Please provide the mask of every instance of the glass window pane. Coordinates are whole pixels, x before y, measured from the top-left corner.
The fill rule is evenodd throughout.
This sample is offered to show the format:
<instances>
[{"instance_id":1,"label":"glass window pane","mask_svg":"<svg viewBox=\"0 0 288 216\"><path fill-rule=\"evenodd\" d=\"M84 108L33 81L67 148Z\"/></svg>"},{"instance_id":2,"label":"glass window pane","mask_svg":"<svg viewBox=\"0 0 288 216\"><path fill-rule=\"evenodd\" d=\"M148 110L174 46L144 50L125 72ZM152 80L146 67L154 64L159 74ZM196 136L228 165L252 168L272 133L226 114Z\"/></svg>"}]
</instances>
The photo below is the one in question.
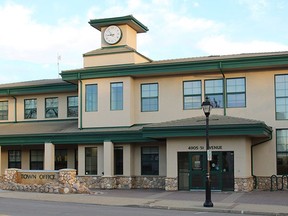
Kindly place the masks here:
<instances>
[{"instance_id":1,"label":"glass window pane","mask_svg":"<svg viewBox=\"0 0 288 216\"><path fill-rule=\"evenodd\" d=\"M98 88L97 84L92 84L90 85L86 85L86 93L85 97L86 101L85 106L86 104L85 108L86 112L90 112L97 111L98 109Z\"/></svg>"},{"instance_id":2,"label":"glass window pane","mask_svg":"<svg viewBox=\"0 0 288 216\"><path fill-rule=\"evenodd\" d=\"M46 98L45 101L45 117L48 118L57 118L58 116L58 98Z\"/></svg>"},{"instance_id":3,"label":"glass window pane","mask_svg":"<svg viewBox=\"0 0 288 216\"><path fill-rule=\"evenodd\" d=\"M123 110L123 84L122 82L120 83L111 83L111 110Z\"/></svg>"},{"instance_id":4,"label":"glass window pane","mask_svg":"<svg viewBox=\"0 0 288 216\"><path fill-rule=\"evenodd\" d=\"M220 95L206 95L209 99L213 108L222 108L223 106L223 96L222 94Z\"/></svg>"},{"instance_id":5,"label":"glass window pane","mask_svg":"<svg viewBox=\"0 0 288 216\"><path fill-rule=\"evenodd\" d=\"M223 93L223 80L221 79L217 80L205 80L205 93L208 94L216 94Z\"/></svg>"},{"instance_id":6,"label":"glass window pane","mask_svg":"<svg viewBox=\"0 0 288 216\"><path fill-rule=\"evenodd\" d=\"M146 111L158 111L158 85L157 83L155 84L142 84L141 87L141 111L145 112Z\"/></svg>"},{"instance_id":7,"label":"glass window pane","mask_svg":"<svg viewBox=\"0 0 288 216\"><path fill-rule=\"evenodd\" d=\"M97 175L97 147L86 147L85 150L85 175Z\"/></svg>"},{"instance_id":8,"label":"glass window pane","mask_svg":"<svg viewBox=\"0 0 288 216\"><path fill-rule=\"evenodd\" d=\"M0 120L8 120L8 101L0 101Z\"/></svg>"},{"instance_id":9,"label":"glass window pane","mask_svg":"<svg viewBox=\"0 0 288 216\"><path fill-rule=\"evenodd\" d=\"M25 99L24 102L24 118L27 119L36 119L37 117L37 99Z\"/></svg>"},{"instance_id":10,"label":"glass window pane","mask_svg":"<svg viewBox=\"0 0 288 216\"><path fill-rule=\"evenodd\" d=\"M157 147L142 147L141 152L141 175L159 175L159 148Z\"/></svg>"},{"instance_id":11,"label":"glass window pane","mask_svg":"<svg viewBox=\"0 0 288 216\"><path fill-rule=\"evenodd\" d=\"M78 96L71 96L67 98L67 117L77 117L78 115Z\"/></svg>"}]
</instances>

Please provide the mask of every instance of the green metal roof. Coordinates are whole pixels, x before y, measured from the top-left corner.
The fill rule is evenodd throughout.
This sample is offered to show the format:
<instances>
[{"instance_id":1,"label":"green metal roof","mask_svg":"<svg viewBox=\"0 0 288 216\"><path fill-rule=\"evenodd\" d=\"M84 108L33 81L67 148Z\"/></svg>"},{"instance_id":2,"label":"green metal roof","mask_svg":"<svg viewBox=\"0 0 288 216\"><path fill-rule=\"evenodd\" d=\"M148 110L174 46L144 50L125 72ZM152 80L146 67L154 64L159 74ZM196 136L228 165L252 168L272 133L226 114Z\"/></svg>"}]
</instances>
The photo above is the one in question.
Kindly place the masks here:
<instances>
[{"instance_id":1,"label":"green metal roof","mask_svg":"<svg viewBox=\"0 0 288 216\"><path fill-rule=\"evenodd\" d=\"M159 76L187 74L195 74L220 73L220 69L224 72L235 72L244 70L246 72L263 69L278 68L288 68L288 52L277 52L273 53L240 54L236 55L212 56L191 58L157 61L145 63L125 65L116 65L110 66L92 67L73 70L62 71L61 75L63 80L68 81L74 81L82 79L87 79L111 77L132 76L132 77L141 76Z\"/></svg>"},{"instance_id":2,"label":"green metal roof","mask_svg":"<svg viewBox=\"0 0 288 216\"><path fill-rule=\"evenodd\" d=\"M205 136L205 116L201 117L196 117L172 121L142 125L134 125L130 127L115 127L79 129L77 120L37 121L24 122L12 123L14 122L0 124L0 145L20 145L43 144L46 142L51 142L55 144L77 144L98 143L102 143L106 140L110 140L115 143L120 143L127 142L131 143L140 142L151 142L164 139L171 137L186 137ZM263 122L261 121L233 117L212 115L210 118L209 136L248 136L248 137L265 139L271 137L272 129Z\"/></svg>"},{"instance_id":3,"label":"green metal roof","mask_svg":"<svg viewBox=\"0 0 288 216\"><path fill-rule=\"evenodd\" d=\"M22 82L6 84L1 84L0 87L0 96L14 96L21 95L34 94L51 93L70 92L72 91L77 93L77 90L78 86L74 84L68 83L67 82L62 80L63 79L44 79L46 80L41 80Z\"/></svg>"},{"instance_id":4,"label":"green metal roof","mask_svg":"<svg viewBox=\"0 0 288 216\"><path fill-rule=\"evenodd\" d=\"M95 19L89 21L89 24L93 27L100 31L102 27L105 27L111 25L117 25L126 24L130 26L138 32L136 33L143 33L148 31L149 29L139 21L131 15L127 15L129 16L115 17L111 18Z\"/></svg>"}]
</instances>

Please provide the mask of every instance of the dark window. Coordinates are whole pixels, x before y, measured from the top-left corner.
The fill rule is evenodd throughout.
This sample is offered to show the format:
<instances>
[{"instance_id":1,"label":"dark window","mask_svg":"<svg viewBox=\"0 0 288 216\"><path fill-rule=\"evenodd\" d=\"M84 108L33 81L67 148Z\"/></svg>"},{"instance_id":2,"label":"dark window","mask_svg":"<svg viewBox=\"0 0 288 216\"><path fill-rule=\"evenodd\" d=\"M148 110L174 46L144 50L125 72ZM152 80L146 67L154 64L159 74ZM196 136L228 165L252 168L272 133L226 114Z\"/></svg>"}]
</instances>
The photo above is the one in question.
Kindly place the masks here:
<instances>
[{"instance_id":1,"label":"dark window","mask_svg":"<svg viewBox=\"0 0 288 216\"><path fill-rule=\"evenodd\" d=\"M245 107L246 105L246 91L245 78L230 78L232 79L227 79L227 107Z\"/></svg>"},{"instance_id":2,"label":"dark window","mask_svg":"<svg viewBox=\"0 0 288 216\"><path fill-rule=\"evenodd\" d=\"M152 83L154 84L142 84L141 87L141 111L144 112L154 111L158 111L158 84L156 83Z\"/></svg>"},{"instance_id":3,"label":"dark window","mask_svg":"<svg viewBox=\"0 0 288 216\"><path fill-rule=\"evenodd\" d=\"M282 130L277 130L276 133L277 153L277 175L284 175L288 174L288 129L284 129Z\"/></svg>"},{"instance_id":4,"label":"dark window","mask_svg":"<svg viewBox=\"0 0 288 216\"><path fill-rule=\"evenodd\" d=\"M202 99L201 92L201 81L186 81L183 83L184 103L184 108L185 110L192 109L197 109L201 108Z\"/></svg>"},{"instance_id":5,"label":"dark window","mask_svg":"<svg viewBox=\"0 0 288 216\"><path fill-rule=\"evenodd\" d=\"M110 109L113 110L123 110L123 83L121 82L117 83L111 83L110 89L111 99Z\"/></svg>"},{"instance_id":6,"label":"dark window","mask_svg":"<svg viewBox=\"0 0 288 216\"><path fill-rule=\"evenodd\" d=\"M30 169L33 170L43 170L44 158L44 151L42 150L31 150L30 153Z\"/></svg>"},{"instance_id":7,"label":"dark window","mask_svg":"<svg viewBox=\"0 0 288 216\"><path fill-rule=\"evenodd\" d=\"M157 147L142 147L141 152L141 175L159 175L159 148Z\"/></svg>"},{"instance_id":8,"label":"dark window","mask_svg":"<svg viewBox=\"0 0 288 216\"><path fill-rule=\"evenodd\" d=\"M56 97L54 98L46 98L45 101L45 117L48 118L57 118L58 116L58 98Z\"/></svg>"},{"instance_id":9,"label":"dark window","mask_svg":"<svg viewBox=\"0 0 288 216\"><path fill-rule=\"evenodd\" d=\"M67 150L65 149L56 149L55 152L55 170L66 169L67 167Z\"/></svg>"},{"instance_id":10,"label":"dark window","mask_svg":"<svg viewBox=\"0 0 288 216\"><path fill-rule=\"evenodd\" d=\"M0 101L0 120L8 120L8 101Z\"/></svg>"},{"instance_id":11,"label":"dark window","mask_svg":"<svg viewBox=\"0 0 288 216\"><path fill-rule=\"evenodd\" d=\"M86 147L85 150L85 175L97 175L97 147Z\"/></svg>"},{"instance_id":12,"label":"dark window","mask_svg":"<svg viewBox=\"0 0 288 216\"><path fill-rule=\"evenodd\" d=\"M68 97L67 98L67 117L78 117L78 96L70 96Z\"/></svg>"},{"instance_id":13,"label":"dark window","mask_svg":"<svg viewBox=\"0 0 288 216\"><path fill-rule=\"evenodd\" d=\"M27 119L36 119L37 117L37 99L25 99L24 102L24 118Z\"/></svg>"},{"instance_id":14,"label":"dark window","mask_svg":"<svg viewBox=\"0 0 288 216\"><path fill-rule=\"evenodd\" d=\"M85 93L86 91L85 100L85 111L88 112L93 112L98 110L98 88L97 84L88 84L90 85L86 85Z\"/></svg>"},{"instance_id":15,"label":"dark window","mask_svg":"<svg viewBox=\"0 0 288 216\"><path fill-rule=\"evenodd\" d=\"M117 175L123 175L123 147L115 147L114 150L114 174Z\"/></svg>"},{"instance_id":16,"label":"dark window","mask_svg":"<svg viewBox=\"0 0 288 216\"><path fill-rule=\"evenodd\" d=\"M276 99L276 118L277 120L281 120L288 119L288 75L276 75L275 78L275 87L276 93L275 91Z\"/></svg>"},{"instance_id":17,"label":"dark window","mask_svg":"<svg viewBox=\"0 0 288 216\"><path fill-rule=\"evenodd\" d=\"M215 108L222 108L223 106L223 81L222 79L219 79L215 80L205 80L205 97L207 97L209 98L211 103L214 109Z\"/></svg>"},{"instance_id":18,"label":"dark window","mask_svg":"<svg viewBox=\"0 0 288 216\"><path fill-rule=\"evenodd\" d=\"M8 168L16 168L21 169L21 151L19 150L9 150L8 153Z\"/></svg>"}]
</instances>

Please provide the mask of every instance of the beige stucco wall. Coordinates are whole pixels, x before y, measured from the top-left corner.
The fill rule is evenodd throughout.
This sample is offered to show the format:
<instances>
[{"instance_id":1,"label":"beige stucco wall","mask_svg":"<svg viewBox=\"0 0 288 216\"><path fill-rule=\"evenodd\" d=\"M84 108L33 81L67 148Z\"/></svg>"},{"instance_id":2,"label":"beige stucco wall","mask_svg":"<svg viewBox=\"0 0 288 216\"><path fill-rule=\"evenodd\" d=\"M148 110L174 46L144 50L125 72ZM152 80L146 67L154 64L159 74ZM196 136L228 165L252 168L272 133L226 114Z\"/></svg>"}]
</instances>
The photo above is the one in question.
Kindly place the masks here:
<instances>
[{"instance_id":1,"label":"beige stucco wall","mask_svg":"<svg viewBox=\"0 0 288 216\"><path fill-rule=\"evenodd\" d=\"M11 97L0 97L0 101L3 101L8 100L8 121L30 121L48 120L63 119L67 119L67 97L70 96L77 96L77 92L70 92L68 93L49 94L33 95L18 96L16 97L17 101L17 113L16 111L17 118L15 118L15 99ZM45 98L52 98L54 97L58 97L58 118L45 118ZM37 119L24 119L24 100L27 99L37 99ZM0 121L1 122L8 122L4 120L3 120Z\"/></svg>"},{"instance_id":2,"label":"beige stucco wall","mask_svg":"<svg viewBox=\"0 0 288 216\"><path fill-rule=\"evenodd\" d=\"M235 178L243 178L251 176L251 168L250 164L251 158L250 149L251 143L250 145L250 140L244 137L234 137L210 137L210 146L222 146L222 151L234 151L234 174ZM196 137L194 138L171 138L167 139L167 157L166 161L167 165L167 177L175 178L178 174L178 163L177 152L198 152L204 150L189 150L189 146L203 146L205 152L206 146L206 142L205 138Z\"/></svg>"},{"instance_id":3,"label":"beige stucco wall","mask_svg":"<svg viewBox=\"0 0 288 216\"><path fill-rule=\"evenodd\" d=\"M101 79L87 80L89 81L83 80L82 89L83 95L82 100L83 114L82 116L83 120L82 124L83 128L88 127L108 127L127 126L131 126L134 122L134 105L133 101L134 101L133 97L134 93L133 88L134 88L133 79L126 77L121 77L119 78ZM123 110L110 110L110 83L114 82L123 82ZM98 84L98 111L92 112L85 112L85 84Z\"/></svg>"}]
</instances>

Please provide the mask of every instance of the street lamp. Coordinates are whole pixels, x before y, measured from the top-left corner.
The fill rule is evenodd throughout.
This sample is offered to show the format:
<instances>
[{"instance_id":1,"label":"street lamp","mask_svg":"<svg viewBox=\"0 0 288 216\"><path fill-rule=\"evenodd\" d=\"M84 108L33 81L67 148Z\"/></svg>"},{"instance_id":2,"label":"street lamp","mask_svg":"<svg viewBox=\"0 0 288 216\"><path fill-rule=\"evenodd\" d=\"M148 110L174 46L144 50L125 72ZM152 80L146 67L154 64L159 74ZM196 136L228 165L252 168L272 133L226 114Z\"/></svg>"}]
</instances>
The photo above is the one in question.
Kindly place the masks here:
<instances>
[{"instance_id":1,"label":"street lamp","mask_svg":"<svg viewBox=\"0 0 288 216\"><path fill-rule=\"evenodd\" d=\"M203 205L205 207L213 207L213 204L211 200L211 189L210 170L210 162L212 159L212 153L209 146L209 117L212 106L208 97L206 97L204 102L202 104L202 108L204 113L206 117L206 144L207 160L207 164L206 183L206 189L205 187L206 196L205 201Z\"/></svg>"}]
</instances>

